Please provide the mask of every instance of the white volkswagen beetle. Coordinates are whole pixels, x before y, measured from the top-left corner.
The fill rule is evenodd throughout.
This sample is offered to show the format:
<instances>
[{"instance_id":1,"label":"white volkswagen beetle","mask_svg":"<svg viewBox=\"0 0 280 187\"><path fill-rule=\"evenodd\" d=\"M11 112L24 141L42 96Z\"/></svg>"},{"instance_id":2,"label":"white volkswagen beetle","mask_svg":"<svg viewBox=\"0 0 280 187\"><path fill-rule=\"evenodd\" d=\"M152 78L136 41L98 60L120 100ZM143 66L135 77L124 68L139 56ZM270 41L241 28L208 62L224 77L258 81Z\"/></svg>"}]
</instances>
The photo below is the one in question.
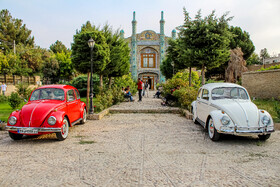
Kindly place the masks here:
<instances>
[{"instance_id":1,"label":"white volkswagen beetle","mask_svg":"<svg viewBox=\"0 0 280 187\"><path fill-rule=\"evenodd\" d=\"M197 99L196 101L192 102L191 106L192 106L193 121L196 123L200 123L203 127L207 129L209 136L210 140L216 141L220 138L220 134L249 135L255 134L262 140L267 140L272 132L274 132L274 126L273 121L270 115L267 111L256 108L258 107L253 103L252 103L248 94L245 88L239 85L230 83L211 83L203 86L199 89Z\"/></svg>"}]
</instances>

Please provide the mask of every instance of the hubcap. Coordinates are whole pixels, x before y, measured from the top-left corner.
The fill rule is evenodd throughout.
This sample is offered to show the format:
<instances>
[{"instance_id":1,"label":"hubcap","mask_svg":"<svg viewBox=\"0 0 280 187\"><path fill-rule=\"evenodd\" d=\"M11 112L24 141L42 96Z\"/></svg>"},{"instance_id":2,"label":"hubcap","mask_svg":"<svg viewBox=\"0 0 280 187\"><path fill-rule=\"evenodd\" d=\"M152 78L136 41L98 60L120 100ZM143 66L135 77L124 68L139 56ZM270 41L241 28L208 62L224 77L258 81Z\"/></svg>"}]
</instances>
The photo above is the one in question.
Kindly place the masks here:
<instances>
[{"instance_id":1,"label":"hubcap","mask_svg":"<svg viewBox=\"0 0 280 187\"><path fill-rule=\"evenodd\" d=\"M63 121L64 123L62 127L62 134L63 138L66 138L68 135L68 128L69 130L68 121L66 120Z\"/></svg>"},{"instance_id":2,"label":"hubcap","mask_svg":"<svg viewBox=\"0 0 280 187\"><path fill-rule=\"evenodd\" d=\"M212 138L214 134L214 130L215 128L213 122L212 118L211 120L210 118L208 128L209 137Z\"/></svg>"}]
</instances>

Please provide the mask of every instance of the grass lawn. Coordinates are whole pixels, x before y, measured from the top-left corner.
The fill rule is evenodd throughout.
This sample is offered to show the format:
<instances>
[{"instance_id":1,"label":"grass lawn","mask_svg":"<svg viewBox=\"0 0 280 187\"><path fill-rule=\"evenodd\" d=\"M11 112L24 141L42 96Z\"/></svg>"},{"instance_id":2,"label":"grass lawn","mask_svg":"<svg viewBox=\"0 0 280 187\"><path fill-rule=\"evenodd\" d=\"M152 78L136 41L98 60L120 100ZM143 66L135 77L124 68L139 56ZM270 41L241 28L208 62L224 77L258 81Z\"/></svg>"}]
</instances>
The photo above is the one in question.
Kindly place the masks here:
<instances>
[{"instance_id":1,"label":"grass lawn","mask_svg":"<svg viewBox=\"0 0 280 187\"><path fill-rule=\"evenodd\" d=\"M280 119L277 116L277 114L274 108L274 103L277 102L280 106L280 102L278 101L274 101L270 99L271 100L255 99L257 100L252 100L257 106L260 109L267 110L265 111L269 112L273 119L274 123L280 123Z\"/></svg>"}]
</instances>

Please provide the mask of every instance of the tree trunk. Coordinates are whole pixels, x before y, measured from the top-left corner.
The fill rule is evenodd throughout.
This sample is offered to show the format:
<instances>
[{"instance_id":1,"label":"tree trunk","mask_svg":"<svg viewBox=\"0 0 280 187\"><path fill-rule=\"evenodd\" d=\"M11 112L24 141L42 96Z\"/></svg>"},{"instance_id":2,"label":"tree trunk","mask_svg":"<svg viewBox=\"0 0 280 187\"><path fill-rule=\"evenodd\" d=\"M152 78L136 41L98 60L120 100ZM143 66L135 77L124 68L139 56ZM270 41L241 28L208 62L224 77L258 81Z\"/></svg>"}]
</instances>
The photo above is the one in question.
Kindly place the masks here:
<instances>
[{"instance_id":1,"label":"tree trunk","mask_svg":"<svg viewBox=\"0 0 280 187\"><path fill-rule=\"evenodd\" d=\"M202 73L201 71L202 75L201 74L202 77L202 85L206 84L205 83L205 67L203 63L202 68Z\"/></svg>"},{"instance_id":2,"label":"tree trunk","mask_svg":"<svg viewBox=\"0 0 280 187\"><path fill-rule=\"evenodd\" d=\"M100 75L100 90L103 90L103 75Z\"/></svg>"},{"instance_id":3,"label":"tree trunk","mask_svg":"<svg viewBox=\"0 0 280 187\"><path fill-rule=\"evenodd\" d=\"M109 88L111 88L112 84L112 77L109 77Z\"/></svg>"},{"instance_id":4,"label":"tree trunk","mask_svg":"<svg viewBox=\"0 0 280 187\"><path fill-rule=\"evenodd\" d=\"M189 87L193 86L191 85L192 79L192 70L190 66L189 69Z\"/></svg>"},{"instance_id":5,"label":"tree trunk","mask_svg":"<svg viewBox=\"0 0 280 187\"><path fill-rule=\"evenodd\" d=\"M87 109L89 109L89 100L90 86L90 72L88 72L87 81L87 94L86 101Z\"/></svg>"}]
</instances>

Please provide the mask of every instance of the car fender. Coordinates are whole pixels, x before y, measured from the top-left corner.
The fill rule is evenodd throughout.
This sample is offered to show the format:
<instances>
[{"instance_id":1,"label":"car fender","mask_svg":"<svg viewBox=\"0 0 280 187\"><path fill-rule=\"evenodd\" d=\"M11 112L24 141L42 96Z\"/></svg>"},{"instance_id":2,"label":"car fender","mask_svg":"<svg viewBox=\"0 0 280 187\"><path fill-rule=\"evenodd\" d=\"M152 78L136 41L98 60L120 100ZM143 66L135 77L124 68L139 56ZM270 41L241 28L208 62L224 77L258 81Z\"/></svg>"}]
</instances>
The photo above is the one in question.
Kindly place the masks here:
<instances>
[{"instance_id":1,"label":"car fender","mask_svg":"<svg viewBox=\"0 0 280 187\"><path fill-rule=\"evenodd\" d=\"M56 127L60 127L58 128L62 127L63 123L64 117L68 115L67 114L65 111L52 111L47 117L44 122L44 125L47 125L48 127L50 126L47 121L49 120L47 119L51 116L54 116L56 119L57 120L55 125L53 126ZM71 127L71 124L70 125Z\"/></svg>"},{"instance_id":2,"label":"car fender","mask_svg":"<svg viewBox=\"0 0 280 187\"><path fill-rule=\"evenodd\" d=\"M191 104L192 111L191 111L193 115L193 120L194 122L197 117L197 110L196 112L197 108L197 105L196 107L197 102L195 101L194 100Z\"/></svg>"},{"instance_id":3,"label":"car fender","mask_svg":"<svg viewBox=\"0 0 280 187\"><path fill-rule=\"evenodd\" d=\"M227 126L234 126L234 123L230 117L230 116L220 110L215 110L211 111L208 118L207 119L207 124L210 118L211 117L214 123L215 128L218 130L220 130L221 126L223 126L221 122L221 120L223 116L227 116L230 120L230 124Z\"/></svg>"},{"instance_id":4,"label":"car fender","mask_svg":"<svg viewBox=\"0 0 280 187\"><path fill-rule=\"evenodd\" d=\"M262 126L263 126L262 119L265 115L269 117L271 122L270 125L267 126L271 126L274 127L274 125L273 120L271 116L267 111L260 109L259 110L259 117L260 115L259 121L259 125Z\"/></svg>"}]
</instances>

